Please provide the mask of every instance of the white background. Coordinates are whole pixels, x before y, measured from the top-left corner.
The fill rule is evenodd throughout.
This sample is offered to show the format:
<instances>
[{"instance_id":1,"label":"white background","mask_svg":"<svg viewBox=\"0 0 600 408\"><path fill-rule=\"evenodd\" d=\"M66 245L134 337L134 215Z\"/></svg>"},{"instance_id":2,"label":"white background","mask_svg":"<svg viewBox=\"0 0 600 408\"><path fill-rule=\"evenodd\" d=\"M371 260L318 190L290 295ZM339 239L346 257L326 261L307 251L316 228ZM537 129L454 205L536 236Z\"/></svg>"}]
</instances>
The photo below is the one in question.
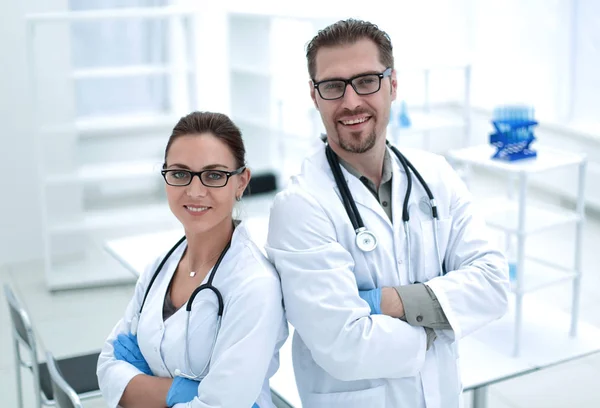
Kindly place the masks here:
<instances>
[{"instance_id":1,"label":"white background","mask_svg":"<svg viewBox=\"0 0 600 408\"><path fill-rule=\"evenodd\" d=\"M310 0L294 6L292 11L313 16L339 14L367 18L378 24L391 35L394 44L397 68L415 65L471 61L473 66L472 106L489 110L500 103L521 102L534 104L538 118L548 123L558 123L586 130L600 129L597 112L600 101L600 2L593 0L517 0L489 1L485 0L383 1L374 2L342 1L327 2ZM67 0L23 1L4 0L0 5L0 144L0 264L41 258L39 187L33 156L32 124L37 119L32 117L27 78L24 15L32 12L59 11L68 9ZM73 114L72 98L63 93L56 91L51 93L53 100L48 112L55 119ZM434 99L442 102L456 85L451 79L436 87ZM55 47L46 51L51 55L65 53L66 34L57 29ZM253 9L281 10L283 2L254 0L251 5ZM250 7L241 1L224 1L230 9ZM305 77L302 84L290 85L296 90L306 89ZM295 61L303 50L290 50ZM295 72L305 68L294 65Z\"/></svg>"}]
</instances>

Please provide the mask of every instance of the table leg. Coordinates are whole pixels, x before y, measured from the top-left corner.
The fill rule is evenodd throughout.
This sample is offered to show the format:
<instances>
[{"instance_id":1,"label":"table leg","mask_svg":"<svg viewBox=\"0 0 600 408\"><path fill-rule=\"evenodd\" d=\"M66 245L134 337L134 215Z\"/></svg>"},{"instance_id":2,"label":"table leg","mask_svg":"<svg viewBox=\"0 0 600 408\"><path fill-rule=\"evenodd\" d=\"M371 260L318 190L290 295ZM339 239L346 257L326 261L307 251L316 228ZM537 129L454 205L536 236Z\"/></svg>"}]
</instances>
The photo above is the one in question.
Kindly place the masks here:
<instances>
[{"instance_id":1,"label":"table leg","mask_svg":"<svg viewBox=\"0 0 600 408\"><path fill-rule=\"evenodd\" d=\"M577 212L579 219L576 225L574 260L574 267L575 277L573 281L572 306L572 311L570 332L570 336L574 337L577 335L577 331L580 308L580 297L582 270L581 263L583 230L585 215L585 185L586 167L587 163L585 160L579 165L578 183Z\"/></svg>"},{"instance_id":2,"label":"table leg","mask_svg":"<svg viewBox=\"0 0 600 408\"><path fill-rule=\"evenodd\" d=\"M487 386L484 386L476 388L473 391L472 408L487 408Z\"/></svg>"},{"instance_id":3,"label":"table leg","mask_svg":"<svg viewBox=\"0 0 600 408\"><path fill-rule=\"evenodd\" d=\"M517 242L517 260L515 293L516 297L515 314L515 325L514 340L513 357L519 357L520 349L522 326L522 308L524 291L525 259L526 220L526 214L527 178L527 173L521 172L519 179L519 192L518 215Z\"/></svg>"}]
</instances>

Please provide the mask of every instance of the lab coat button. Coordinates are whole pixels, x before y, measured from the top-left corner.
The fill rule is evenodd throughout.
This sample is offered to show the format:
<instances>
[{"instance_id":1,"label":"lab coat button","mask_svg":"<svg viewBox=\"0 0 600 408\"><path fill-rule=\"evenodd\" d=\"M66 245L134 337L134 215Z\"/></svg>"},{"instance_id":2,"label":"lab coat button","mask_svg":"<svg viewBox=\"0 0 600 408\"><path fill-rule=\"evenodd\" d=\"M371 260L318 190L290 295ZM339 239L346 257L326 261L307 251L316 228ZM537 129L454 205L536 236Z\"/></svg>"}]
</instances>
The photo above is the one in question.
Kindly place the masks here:
<instances>
[{"instance_id":1,"label":"lab coat button","mask_svg":"<svg viewBox=\"0 0 600 408\"><path fill-rule=\"evenodd\" d=\"M383 201L382 204L384 207L387 207L388 203L387 201Z\"/></svg>"},{"instance_id":2,"label":"lab coat button","mask_svg":"<svg viewBox=\"0 0 600 408\"><path fill-rule=\"evenodd\" d=\"M403 263L403 260L399 260L398 263L400 265L404 264Z\"/></svg>"},{"instance_id":3,"label":"lab coat button","mask_svg":"<svg viewBox=\"0 0 600 408\"><path fill-rule=\"evenodd\" d=\"M417 322L422 322L423 318L421 315L418 315L416 318Z\"/></svg>"}]
</instances>

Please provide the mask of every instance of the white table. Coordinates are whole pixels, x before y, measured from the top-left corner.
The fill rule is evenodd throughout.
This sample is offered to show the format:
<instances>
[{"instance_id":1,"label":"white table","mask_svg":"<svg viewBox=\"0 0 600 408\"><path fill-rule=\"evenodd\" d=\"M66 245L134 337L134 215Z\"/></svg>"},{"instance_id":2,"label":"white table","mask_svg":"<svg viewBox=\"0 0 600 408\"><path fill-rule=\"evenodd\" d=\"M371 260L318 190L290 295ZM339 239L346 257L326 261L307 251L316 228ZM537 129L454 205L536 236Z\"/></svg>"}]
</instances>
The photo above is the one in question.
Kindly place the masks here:
<instances>
[{"instance_id":1,"label":"white table","mask_svg":"<svg viewBox=\"0 0 600 408\"><path fill-rule=\"evenodd\" d=\"M525 299L525 306L523 316L523 340L519 357L512 357L512 343L515 314L514 308L502 319L469 336L461 341L459 348L462 378L465 391L473 390L473 408L482 408L486 406L487 386L554 365L600 351L600 329L580 321L578 337L571 337L567 335L570 320L568 314L551 308L539 302L532 295ZM157 253L167 251L182 235L182 231L167 231L112 240L105 243L105 248L133 273L137 275L153 260ZM301 402L296 388L292 362L291 348L293 328L290 327L290 336L280 351L280 370L271 378L271 388L280 396L297 408L301 407ZM266 240L268 219L264 218L252 218L245 221L252 237L262 249Z\"/></svg>"}]
</instances>

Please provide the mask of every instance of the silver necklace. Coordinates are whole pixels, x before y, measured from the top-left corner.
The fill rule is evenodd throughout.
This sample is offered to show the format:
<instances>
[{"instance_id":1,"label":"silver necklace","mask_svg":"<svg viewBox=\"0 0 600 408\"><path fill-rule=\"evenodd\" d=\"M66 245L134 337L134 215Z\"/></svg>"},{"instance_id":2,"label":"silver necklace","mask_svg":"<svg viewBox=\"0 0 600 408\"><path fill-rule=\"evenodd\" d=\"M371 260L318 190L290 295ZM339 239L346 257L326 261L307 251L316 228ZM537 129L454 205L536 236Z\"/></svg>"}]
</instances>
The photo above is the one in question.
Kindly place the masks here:
<instances>
[{"instance_id":1,"label":"silver necklace","mask_svg":"<svg viewBox=\"0 0 600 408\"><path fill-rule=\"evenodd\" d=\"M204 267L206 265L213 261L217 258L219 254L218 254L214 256L207 261L200 265L198 269L200 269ZM193 278L198 273L195 271L191 270L189 273L189 277ZM191 262L190 263L188 259L188 269L191 269L189 266Z\"/></svg>"}]
</instances>

